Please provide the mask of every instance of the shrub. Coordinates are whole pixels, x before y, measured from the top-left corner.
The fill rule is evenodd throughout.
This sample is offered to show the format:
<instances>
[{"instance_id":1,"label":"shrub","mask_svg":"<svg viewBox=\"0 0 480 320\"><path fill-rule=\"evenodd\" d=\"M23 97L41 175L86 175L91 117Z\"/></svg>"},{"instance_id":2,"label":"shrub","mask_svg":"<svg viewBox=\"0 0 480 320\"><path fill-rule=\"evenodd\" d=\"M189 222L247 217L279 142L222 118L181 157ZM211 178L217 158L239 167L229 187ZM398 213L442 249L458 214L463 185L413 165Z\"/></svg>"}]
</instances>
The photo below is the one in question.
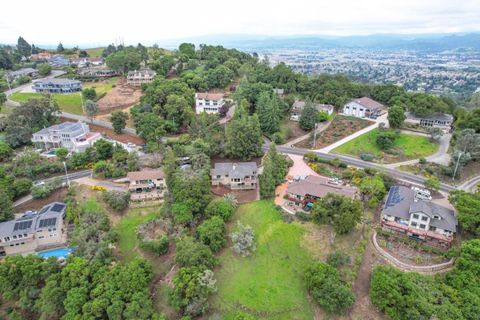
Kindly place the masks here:
<instances>
[{"instance_id":1,"label":"shrub","mask_svg":"<svg viewBox=\"0 0 480 320\"><path fill-rule=\"evenodd\" d=\"M339 251L336 251L328 255L327 259L327 263L336 268L346 265L347 265L351 263L351 257L348 255L344 253Z\"/></svg>"},{"instance_id":2,"label":"shrub","mask_svg":"<svg viewBox=\"0 0 480 320\"><path fill-rule=\"evenodd\" d=\"M312 152L309 152L305 153L303 158L309 162L316 162L318 159L318 155L317 157L316 153Z\"/></svg>"},{"instance_id":3,"label":"shrub","mask_svg":"<svg viewBox=\"0 0 480 320\"><path fill-rule=\"evenodd\" d=\"M82 90L83 97L88 100L94 100L96 97L96 92L95 88L86 88Z\"/></svg>"},{"instance_id":4,"label":"shrub","mask_svg":"<svg viewBox=\"0 0 480 320\"><path fill-rule=\"evenodd\" d=\"M373 161L374 157L372 154L368 153L361 153L360 155L360 159L364 161Z\"/></svg>"},{"instance_id":5,"label":"shrub","mask_svg":"<svg viewBox=\"0 0 480 320\"><path fill-rule=\"evenodd\" d=\"M116 211L122 211L128 207L130 200L130 193L128 192L111 190L113 191L104 191L103 194L103 199L109 206L111 208Z\"/></svg>"},{"instance_id":6,"label":"shrub","mask_svg":"<svg viewBox=\"0 0 480 320\"><path fill-rule=\"evenodd\" d=\"M419 159L419 163L422 164L426 164L427 162L426 158L423 157Z\"/></svg>"},{"instance_id":7,"label":"shrub","mask_svg":"<svg viewBox=\"0 0 480 320\"><path fill-rule=\"evenodd\" d=\"M169 240L168 236L164 235L159 238L154 240L141 240L140 243L140 247L144 250L150 251L160 256L167 253L169 248Z\"/></svg>"},{"instance_id":8,"label":"shrub","mask_svg":"<svg viewBox=\"0 0 480 320\"><path fill-rule=\"evenodd\" d=\"M376 138L376 143L378 147L382 150L388 150L392 148L396 137L395 133L389 132L379 132Z\"/></svg>"},{"instance_id":9,"label":"shrub","mask_svg":"<svg viewBox=\"0 0 480 320\"><path fill-rule=\"evenodd\" d=\"M32 182L30 179L26 178L18 178L14 180L13 186L15 197L18 197L29 193L32 187Z\"/></svg>"},{"instance_id":10,"label":"shrub","mask_svg":"<svg viewBox=\"0 0 480 320\"><path fill-rule=\"evenodd\" d=\"M286 139L284 135L282 133L278 132L272 135L272 141L276 144L282 144L284 143Z\"/></svg>"},{"instance_id":11,"label":"shrub","mask_svg":"<svg viewBox=\"0 0 480 320\"><path fill-rule=\"evenodd\" d=\"M177 241L175 260L178 263L182 266L187 267L191 267L195 266L199 267L210 268L214 266L217 262L217 260L208 246L188 236L184 236Z\"/></svg>"},{"instance_id":12,"label":"shrub","mask_svg":"<svg viewBox=\"0 0 480 320\"><path fill-rule=\"evenodd\" d=\"M221 216L214 216L213 217L204 221L197 229L198 237L201 242L210 247L213 252L217 252L219 250L224 246L226 241L225 236L225 223Z\"/></svg>"},{"instance_id":13,"label":"shrub","mask_svg":"<svg viewBox=\"0 0 480 320\"><path fill-rule=\"evenodd\" d=\"M235 208L231 201L227 199L224 197L225 198L220 198L212 200L207 206L204 212L206 217L210 217L219 216L225 221L229 220L233 214L235 210Z\"/></svg>"},{"instance_id":14,"label":"shrub","mask_svg":"<svg viewBox=\"0 0 480 320\"><path fill-rule=\"evenodd\" d=\"M240 222L238 222L238 231L234 232L230 235L233 243L233 248L234 252L244 257L248 256L256 250L255 238L253 229L249 225L245 226Z\"/></svg>"}]
</instances>

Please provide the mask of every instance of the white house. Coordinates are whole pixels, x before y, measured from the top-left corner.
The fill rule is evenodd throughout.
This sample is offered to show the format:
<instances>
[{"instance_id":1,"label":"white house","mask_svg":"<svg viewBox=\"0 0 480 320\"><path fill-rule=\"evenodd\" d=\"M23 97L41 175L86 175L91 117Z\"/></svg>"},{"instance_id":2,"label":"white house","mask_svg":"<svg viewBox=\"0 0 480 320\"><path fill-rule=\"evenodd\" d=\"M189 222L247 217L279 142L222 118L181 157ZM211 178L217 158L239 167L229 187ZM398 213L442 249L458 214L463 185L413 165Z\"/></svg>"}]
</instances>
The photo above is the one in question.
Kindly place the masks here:
<instances>
[{"instance_id":1,"label":"white house","mask_svg":"<svg viewBox=\"0 0 480 320\"><path fill-rule=\"evenodd\" d=\"M87 124L80 122L76 123L70 122L63 122L65 123L56 124L41 130L33 134L32 141L36 146L46 150L63 147L73 152L80 152L85 150L89 146L93 145L94 142L102 138L101 134L96 132L90 132L89 127Z\"/></svg>"},{"instance_id":2,"label":"white house","mask_svg":"<svg viewBox=\"0 0 480 320\"><path fill-rule=\"evenodd\" d=\"M290 113L290 120L295 121L299 121L300 117L301 114L306 104L306 102L301 100L296 100L293 104ZM335 109L333 105L325 104L320 104L314 103L314 105L319 112L324 112L330 115L334 112L334 108Z\"/></svg>"},{"instance_id":3,"label":"white house","mask_svg":"<svg viewBox=\"0 0 480 320\"><path fill-rule=\"evenodd\" d=\"M361 97L363 98L356 99L349 102L345 105L342 112L346 115L352 116L360 118L372 118L374 119L385 112L386 112L386 107L382 104L374 100L367 97Z\"/></svg>"},{"instance_id":4,"label":"white house","mask_svg":"<svg viewBox=\"0 0 480 320\"><path fill-rule=\"evenodd\" d=\"M216 114L219 113L219 109L225 104L224 99L223 100L224 95L220 93L210 93L206 92L206 93L197 92L195 95L195 105L196 113L199 114L203 112Z\"/></svg>"},{"instance_id":5,"label":"white house","mask_svg":"<svg viewBox=\"0 0 480 320\"><path fill-rule=\"evenodd\" d=\"M151 83L154 79L156 75L156 72L148 68L144 68L139 70L129 71L127 75L127 84L129 85L136 86L140 86L143 84L147 83Z\"/></svg>"}]
</instances>

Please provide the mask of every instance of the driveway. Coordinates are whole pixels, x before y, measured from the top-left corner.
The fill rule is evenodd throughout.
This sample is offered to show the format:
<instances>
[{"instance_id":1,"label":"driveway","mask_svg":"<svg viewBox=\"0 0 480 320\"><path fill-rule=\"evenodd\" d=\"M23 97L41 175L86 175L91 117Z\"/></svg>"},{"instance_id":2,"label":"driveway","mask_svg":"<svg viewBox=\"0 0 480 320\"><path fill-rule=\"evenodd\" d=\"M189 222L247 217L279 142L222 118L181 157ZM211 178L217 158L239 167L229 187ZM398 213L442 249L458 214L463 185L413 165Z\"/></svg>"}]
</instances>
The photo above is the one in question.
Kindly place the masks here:
<instances>
[{"instance_id":1,"label":"driveway","mask_svg":"<svg viewBox=\"0 0 480 320\"><path fill-rule=\"evenodd\" d=\"M310 137L311 133L311 132L308 133L292 140L284 144L283 145L283 146L288 147L294 147L294 145ZM328 128L328 127L331 123L331 121L327 121L329 122L323 122L318 124L316 130L317 134L322 132L326 129Z\"/></svg>"},{"instance_id":2,"label":"driveway","mask_svg":"<svg viewBox=\"0 0 480 320\"><path fill-rule=\"evenodd\" d=\"M375 123L346 137L330 145L320 149L316 150L316 152L325 153L329 153L334 149L362 135L375 129L379 126L379 124L383 122L387 126L388 126L388 122L387 118L388 114L387 113L382 115L375 120Z\"/></svg>"}]
</instances>

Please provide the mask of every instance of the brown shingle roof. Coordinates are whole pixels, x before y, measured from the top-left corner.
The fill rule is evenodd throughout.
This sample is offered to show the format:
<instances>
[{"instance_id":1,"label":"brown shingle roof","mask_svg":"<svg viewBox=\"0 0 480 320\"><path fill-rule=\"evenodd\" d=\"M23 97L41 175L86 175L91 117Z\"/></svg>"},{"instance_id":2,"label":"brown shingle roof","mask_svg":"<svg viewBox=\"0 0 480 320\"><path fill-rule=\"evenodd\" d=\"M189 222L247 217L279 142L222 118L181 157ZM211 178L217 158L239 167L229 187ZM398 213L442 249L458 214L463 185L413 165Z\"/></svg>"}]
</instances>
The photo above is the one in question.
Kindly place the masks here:
<instances>
[{"instance_id":1,"label":"brown shingle roof","mask_svg":"<svg viewBox=\"0 0 480 320\"><path fill-rule=\"evenodd\" d=\"M356 99L353 101L367 108L372 109L385 109L386 107L382 104L370 98L366 97L361 97L363 98Z\"/></svg>"},{"instance_id":2,"label":"brown shingle roof","mask_svg":"<svg viewBox=\"0 0 480 320\"><path fill-rule=\"evenodd\" d=\"M304 197L307 195L313 196L319 198L325 197L328 193L333 193L342 195L350 198L354 198L357 192L357 188L342 185L330 184L328 182L329 179L325 177L319 177L310 175L304 179L297 182L294 182L288 185L286 192Z\"/></svg>"},{"instance_id":3,"label":"brown shingle roof","mask_svg":"<svg viewBox=\"0 0 480 320\"><path fill-rule=\"evenodd\" d=\"M196 98L200 99L211 100L220 100L225 96L221 93L198 92L197 94L196 92Z\"/></svg>"},{"instance_id":4,"label":"brown shingle roof","mask_svg":"<svg viewBox=\"0 0 480 320\"><path fill-rule=\"evenodd\" d=\"M127 177L130 181L149 180L163 179L164 178L164 174L162 170L144 170L140 171L130 172L127 173Z\"/></svg>"}]
</instances>

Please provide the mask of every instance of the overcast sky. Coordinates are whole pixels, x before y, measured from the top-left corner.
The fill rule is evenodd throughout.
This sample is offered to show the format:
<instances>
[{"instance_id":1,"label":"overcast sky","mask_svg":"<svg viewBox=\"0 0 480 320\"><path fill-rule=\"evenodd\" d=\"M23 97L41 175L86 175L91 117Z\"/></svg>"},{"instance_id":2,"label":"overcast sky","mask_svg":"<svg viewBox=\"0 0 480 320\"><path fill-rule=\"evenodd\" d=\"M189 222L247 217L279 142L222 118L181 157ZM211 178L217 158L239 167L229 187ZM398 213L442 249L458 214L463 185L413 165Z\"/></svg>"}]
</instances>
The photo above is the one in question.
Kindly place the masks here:
<instances>
[{"instance_id":1,"label":"overcast sky","mask_svg":"<svg viewBox=\"0 0 480 320\"><path fill-rule=\"evenodd\" d=\"M220 0L179 0L175 1L147 0L112 1L98 0L71 1L67 0L23 0L19 1L2 1L0 19L0 43L16 43L18 36L22 36L31 43L40 44L55 44L60 41L69 45L102 45L115 42L117 38L122 38L126 45L141 42L145 44L161 43L169 39L174 39L216 34L249 34L279 36L286 35L358 35L384 33L442 33L480 31L480 0L240 0L236 1Z\"/></svg>"}]
</instances>

